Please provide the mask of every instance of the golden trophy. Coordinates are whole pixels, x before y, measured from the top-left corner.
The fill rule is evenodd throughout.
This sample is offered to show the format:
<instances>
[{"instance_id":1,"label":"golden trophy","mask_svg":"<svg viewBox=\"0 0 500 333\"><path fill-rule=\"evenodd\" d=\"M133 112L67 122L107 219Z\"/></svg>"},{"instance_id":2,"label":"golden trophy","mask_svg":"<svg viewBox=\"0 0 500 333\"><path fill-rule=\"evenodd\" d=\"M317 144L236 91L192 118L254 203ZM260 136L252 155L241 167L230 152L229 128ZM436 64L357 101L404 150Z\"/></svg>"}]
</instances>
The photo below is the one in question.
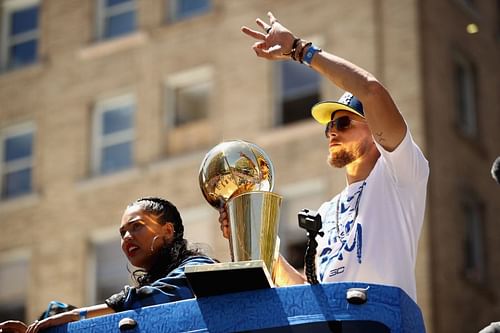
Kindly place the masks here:
<instances>
[{"instance_id":1,"label":"golden trophy","mask_svg":"<svg viewBox=\"0 0 500 333\"><path fill-rule=\"evenodd\" d=\"M258 275L264 274L267 286L272 286L271 278L277 258L279 246L278 230L279 212L282 199L280 195L271 192L274 186L274 168L267 154L258 146L252 143L240 140L222 142L209 151L201 164L199 174L199 182L202 193L210 205L217 209L225 206L228 214L230 229L229 243L232 263L218 264L203 268L194 266L187 271L188 279L190 274L200 269L225 272L227 278L232 273L232 277L225 280L232 280L244 279L245 283L258 280ZM247 285L244 290L266 287L257 285L253 287ZM242 291L238 287L234 286L234 291ZM254 279L247 274L255 274Z\"/></svg>"}]
</instances>

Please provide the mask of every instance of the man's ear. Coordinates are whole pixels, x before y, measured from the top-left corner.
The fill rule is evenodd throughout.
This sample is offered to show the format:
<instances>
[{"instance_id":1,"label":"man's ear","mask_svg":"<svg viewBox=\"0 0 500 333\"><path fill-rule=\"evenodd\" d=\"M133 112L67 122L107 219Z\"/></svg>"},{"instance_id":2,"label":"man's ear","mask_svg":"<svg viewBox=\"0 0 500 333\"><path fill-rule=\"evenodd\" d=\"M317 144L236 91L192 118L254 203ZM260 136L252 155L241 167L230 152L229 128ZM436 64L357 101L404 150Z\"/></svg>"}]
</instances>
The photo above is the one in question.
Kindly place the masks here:
<instances>
[{"instance_id":1,"label":"man's ear","mask_svg":"<svg viewBox=\"0 0 500 333\"><path fill-rule=\"evenodd\" d=\"M174 237L175 231L175 229L173 223L169 222L168 222L164 224L166 225L161 226L165 236L170 239Z\"/></svg>"}]
</instances>

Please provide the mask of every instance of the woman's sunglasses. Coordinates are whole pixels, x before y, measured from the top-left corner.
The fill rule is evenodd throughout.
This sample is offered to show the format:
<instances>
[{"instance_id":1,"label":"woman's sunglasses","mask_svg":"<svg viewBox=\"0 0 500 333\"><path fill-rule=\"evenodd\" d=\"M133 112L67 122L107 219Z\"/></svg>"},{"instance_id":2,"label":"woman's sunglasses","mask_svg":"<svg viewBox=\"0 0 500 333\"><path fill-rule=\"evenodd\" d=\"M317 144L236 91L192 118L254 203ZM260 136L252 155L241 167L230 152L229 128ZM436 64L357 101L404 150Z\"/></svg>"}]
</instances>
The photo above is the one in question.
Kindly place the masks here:
<instances>
[{"instance_id":1,"label":"woman's sunglasses","mask_svg":"<svg viewBox=\"0 0 500 333\"><path fill-rule=\"evenodd\" d=\"M350 128L351 126L352 120L350 117L346 116L342 116L338 118L327 123L325 130L325 135L328 139L330 133L333 128L340 132L344 131Z\"/></svg>"}]
</instances>

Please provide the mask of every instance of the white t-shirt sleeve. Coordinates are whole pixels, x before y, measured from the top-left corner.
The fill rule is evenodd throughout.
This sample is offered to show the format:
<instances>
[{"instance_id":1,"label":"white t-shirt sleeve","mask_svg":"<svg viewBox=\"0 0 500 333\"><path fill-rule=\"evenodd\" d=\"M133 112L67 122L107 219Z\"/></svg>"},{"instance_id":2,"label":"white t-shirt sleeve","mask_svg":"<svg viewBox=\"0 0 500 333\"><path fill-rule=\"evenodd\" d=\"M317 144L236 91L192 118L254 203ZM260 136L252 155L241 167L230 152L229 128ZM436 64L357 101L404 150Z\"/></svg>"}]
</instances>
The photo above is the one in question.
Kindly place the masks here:
<instances>
[{"instance_id":1,"label":"white t-shirt sleeve","mask_svg":"<svg viewBox=\"0 0 500 333\"><path fill-rule=\"evenodd\" d=\"M375 141L377 147L381 154L381 156L390 171L391 176L394 182L403 185L407 183L412 183L427 179L429 174L429 167L428 162L420 149L413 140L413 139L408 128L404 138L402 141L394 151L390 152L385 149Z\"/></svg>"}]
</instances>

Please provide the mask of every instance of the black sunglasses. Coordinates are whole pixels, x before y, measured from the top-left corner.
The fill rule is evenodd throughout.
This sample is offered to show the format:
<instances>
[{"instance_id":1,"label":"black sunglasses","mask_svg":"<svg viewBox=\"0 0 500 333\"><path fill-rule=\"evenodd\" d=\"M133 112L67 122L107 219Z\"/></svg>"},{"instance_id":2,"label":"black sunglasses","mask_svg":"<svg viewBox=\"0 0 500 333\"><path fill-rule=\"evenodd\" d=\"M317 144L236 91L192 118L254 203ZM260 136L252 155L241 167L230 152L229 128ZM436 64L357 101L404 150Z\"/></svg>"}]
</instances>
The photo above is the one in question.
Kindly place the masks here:
<instances>
[{"instance_id":1,"label":"black sunglasses","mask_svg":"<svg viewBox=\"0 0 500 333\"><path fill-rule=\"evenodd\" d=\"M342 116L338 118L327 123L325 130L325 136L328 138L332 128L335 128L336 130L341 132L346 130L350 128L351 126L352 120L350 117L346 116Z\"/></svg>"}]
</instances>

